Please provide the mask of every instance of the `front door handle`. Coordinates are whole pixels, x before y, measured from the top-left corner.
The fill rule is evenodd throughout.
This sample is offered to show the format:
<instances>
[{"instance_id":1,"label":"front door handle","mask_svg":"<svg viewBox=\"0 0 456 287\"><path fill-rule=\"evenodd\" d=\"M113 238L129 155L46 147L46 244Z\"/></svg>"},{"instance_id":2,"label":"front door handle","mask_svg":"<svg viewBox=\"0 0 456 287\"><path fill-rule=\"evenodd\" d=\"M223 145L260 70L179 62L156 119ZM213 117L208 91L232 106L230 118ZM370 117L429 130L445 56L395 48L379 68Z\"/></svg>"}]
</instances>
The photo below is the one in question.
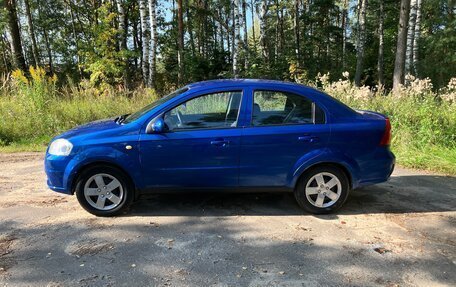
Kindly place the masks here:
<instances>
[{"instance_id":1,"label":"front door handle","mask_svg":"<svg viewBox=\"0 0 456 287\"><path fill-rule=\"evenodd\" d=\"M318 142L319 138L317 136L305 135L304 136L300 136L298 137L298 141L306 142L311 143L313 143Z\"/></svg>"},{"instance_id":2,"label":"front door handle","mask_svg":"<svg viewBox=\"0 0 456 287\"><path fill-rule=\"evenodd\" d=\"M218 139L214 140L210 142L211 144L212 145L216 146L225 147L229 145L230 141L221 139Z\"/></svg>"}]
</instances>

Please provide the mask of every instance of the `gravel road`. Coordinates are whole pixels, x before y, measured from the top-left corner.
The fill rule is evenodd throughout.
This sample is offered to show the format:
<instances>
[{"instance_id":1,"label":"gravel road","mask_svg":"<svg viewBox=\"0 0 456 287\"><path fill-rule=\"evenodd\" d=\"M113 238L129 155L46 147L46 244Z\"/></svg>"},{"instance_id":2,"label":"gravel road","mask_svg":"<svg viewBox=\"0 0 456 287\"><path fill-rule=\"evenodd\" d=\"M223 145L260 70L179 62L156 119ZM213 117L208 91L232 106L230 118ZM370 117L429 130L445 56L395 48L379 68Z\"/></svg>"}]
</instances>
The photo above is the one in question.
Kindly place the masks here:
<instances>
[{"instance_id":1,"label":"gravel road","mask_svg":"<svg viewBox=\"0 0 456 287\"><path fill-rule=\"evenodd\" d=\"M75 197L57 194L46 189L42 154L34 153L0 154L0 286L213 286L456 286L456 178L397 168L390 182L353 191L347 203L336 215L313 216L300 211L291 194L195 194L154 196L133 205L129 214L114 218L96 218L80 208Z\"/></svg>"}]
</instances>

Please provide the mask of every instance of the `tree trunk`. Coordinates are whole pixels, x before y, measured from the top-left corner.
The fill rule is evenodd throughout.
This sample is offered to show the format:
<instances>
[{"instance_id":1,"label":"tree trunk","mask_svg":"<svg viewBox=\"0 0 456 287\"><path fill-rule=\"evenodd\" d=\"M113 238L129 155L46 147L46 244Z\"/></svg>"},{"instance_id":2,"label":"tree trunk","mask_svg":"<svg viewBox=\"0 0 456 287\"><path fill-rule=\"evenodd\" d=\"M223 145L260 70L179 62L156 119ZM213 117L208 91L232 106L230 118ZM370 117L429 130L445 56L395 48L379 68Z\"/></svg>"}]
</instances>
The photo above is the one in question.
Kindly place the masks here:
<instances>
[{"instance_id":1,"label":"tree trunk","mask_svg":"<svg viewBox=\"0 0 456 287\"><path fill-rule=\"evenodd\" d=\"M0 49L2 56L3 63L4 67L4 71L9 72L10 62L11 56L9 56L9 51L6 47L10 46L9 42L7 39L5 34L1 32L0 37L0 47L3 49Z\"/></svg>"},{"instance_id":2,"label":"tree trunk","mask_svg":"<svg viewBox=\"0 0 456 287\"><path fill-rule=\"evenodd\" d=\"M146 7L145 0L139 0L139 7L141 27L141 32L142 54L142 58L141 65L142 67L143 81L146 86L148 86L149 66L149 36L150 36L147 25L147 12Z\"/></svg>"},{"instance_id":3,"label":"tree trunk","mask_svg":"<svg viewBox=\"0 0 456 287\"><path fill-rule=\"evenodd\" d=\"M281 53L280 40L280 35L279 37L280 27L279 21L280 17L279 12L279 7L278 0L275 0L275 12L276 16L275 35L275 45L274 58L274 62L277 63L279 56L280 51Z\"/></svg>"},{"instance_id":4,"label":"tree trunk","mask_svg":"<svg viewBox=\"0 0 456 287\"><path fill-rule=\"evenodd\" d=\"M79 47L77 34L76 33L76 28L74 12L72 6L71 1L67 2L68 8L70 12L71 24L73 38L76 51L75 50L76 63L79 74L79 75L82 79L82 71L80 63Z\"/></svg>"},{"instance_id":5,"label":"tree trunk","mask_svg":"<svg viewBox=\"0 0 456 287\"><path fill-rule=\"evenodd\" d=\"M190 8L189 0L186 0L186 9L187 27L187 31L189 35L190 47L191 47L192 57L195 57L195 51L196 53L194 37L193 32L193 26L192 19L193 19Z\"/></svg>"},{"instance_id":6,"label":"tree trunk","mask_svg":"<svg viewBox=\"0 0 456 287\"><path fill-rule=\"evenodd\" d=\"M150 63L149 80L149 86L153 88L155 88L155 84L156 64L156 60L157 40L158 36L157 34L157 30L156 7L156 0L149 0L149 4L150 26L150 30L151 28L150 36L152 40L151 45Z\"/></svg>"},{"instance_id":7,"label":"tree trunk","mask_svg":"<svg viewBox=\"0 0 456 287\"><path fill-rule=\"evenodd\" d=\"M52 55L52 51L50 45L49 37L48 32L45 26L43 26L43 34L45 42L46 49L48 60L48 64L50 73L53 74L54 72L53 62ZM38 5L38 15L41 20L42 18L41 11L40 7L42 6Z\"/></svg>"},{"instance_id":8,"label":"tree trunk","mask_svg":"<svg viewBox=\"0 0 456 287\"><path fill-rule=\"evenodd\" d=\"M231 46L232 46L230 35L231 32L229 28L229 14L228 14L225 20L225 24L227 28L227 46L228 56L229 62L232 58L231 56L232 54Z\"/></svg>"},{"instance_id":9,"label":"tree trunk","mask_svg":"<svg viewBox=\"0 0 456 287\"><path fill-rule=\"evenodd\" d=\"M412 68L411 66L413 62L413 50L415 31L416 16L417 0L411 0L411 1L408 26L407 39L406 55L405 68L405 74L410 74L414 72L412 72Z\"/></svg>"},{"instance_id":10,"label":"tree trunk","mask_svg":"<svg viewBox=\"0 0 456 287\"><path fill-rule=\"evenodd\" d=\"M244 36L244 47L245 51L244 56L244 66L245 72L248 72L249 64L249 59L250 55L249 48L248 36L247 25L247 5L246 0L242 0L242 16L243 16L242 20L242 24Z\"/></svg>"},{"instance_id":11,"label":"tree trunk","mask_svg":"<svg viewBox=\"0 0 456 287\"><path fill-rule=\"evenodd\" d=\"M422 0L416 0L416 18L414 35L414 39L412 55L413 60L412 63L412 73L416 76L418 77L418 51L419 41L421 34L421 4Z\"/></svg>"},{"instance_id":12,"label":"tree trunk","mask_svg":"<svg viewBox=\"0 0 456 287\"><path fill-rule=\"evenodd\" d=\"M36 38L33 21L32 14L31 15L29 0L24 0L25 8L27 16L28 28L29 35L32 43L32 51L33 55L34 63L35 66L39 66L40 62L39 53L37 45Z\"/></svg>"},{"instance_id":13,"label":"tree trunk","mask_svg":"<svg viewBox=\"0 0 456 287\"><path fill-rule=\"evenodd\" d=\"M345 73L346 63L346 52L347 34L347 20L348 12L347 1L349 0L344 0L344 4L342 14L342 69ZM384 1L382 0L381 0L379 1Z\"/></svg>"},{"instance_id":14,"label":"tree trunk","mask_svg":"<svg viewBox=\"0 0 456 287\"><path fill-rule=\"evenodd\" d=\"M21 37L19 28L18 21L16 6L16 0L5 0L5 6L7 11L9 30L11 37L11 48L13 56L13 61L14 67L26 71L26 66L25 59L23 54Z\"/></svg>"},{"instance_id":15,"label":"tree trunk","mask_svg":"<svg viewBox=\"0 0 456 287\"><path fill-rule=\"evenodd\" d=\"M384 86L384 33L384 5L383 0L379 0L379 24L378 28L379 38L378 59L377 67L378 79L378 85L382 87Z\"/></svg>"},{"instance_id":16,"label":"tree trunk","mask_svg":"<svg viewBox=\"0 0 456 287\"><path fill-rule=\"evenodd\" d=\"M394 67L393 82L393 90L397 90L404 83L404 79L405 73L404 74L405 66L406 47L407 41L407 26L409 18L410 0L401 0L400 7L400 15L399 20L397 41L395 63Z\"/></svg>"},{"instance_id":17,"label":"tree trunk","mask_svg":"<svg viewBox=\"0 0 456 287\"><path fill-rule=\"evenodd\" d=\"M119 38L119 45L120 51L126 52L128 51L127 40L128 19L126 15L123 0L116 0L117 10L118 16ZM124 63L123 74L124 86L126 90L130 90L130 84L131 80L130 77L130 73L129 60L127 56L123 56Z\"/></svg>"},{"instance_id":18,"label":"tree trunk","mask_svg":"<svg viewBox=\"0 0 456 287\"><path fill-rule=\"evenodd\" d=\"M261 3L259 19L260 23L260 43L264 60L264 61L268 66L269 62L269 55L267 47L266 38L266 32L267 28L266 17L268 10L267 0L262 0Z\"/></svg>"},{"instance_id":19,"label":"tree trunk","mask_svg":"<svg viewBox=\"0 0 456 287\"><path fill-rule=\"evenodd\" d=\"M233 74L234 78L238 78L239 76L239 48L241 40L240 33L240 17L239 12L240 0L235 0L234 2L233 0L234 25L234 29L233 54Z\"/></svg>"},{"instance_id":20,"label":"tree trunk","mask_svg":"<svg viewBox=\"0 0 456 287\"><path fill-rule=\"evenodd\" d=\"M183 13L182 0L178 0L177 3L178 4L177 11L178 34L178 85L182 85L184 81L184 30L183 17Z\"/></svg>"},{"instance_id":21,"label":"tree trunk","mask_svg":"<svg viewBox=\"0 0 456 287\"><path fill-rule=\"evenodd\" d=\"M300 56L301 52L300 45L300 10L299 12L300 6L300 0L295 0L294 7L294 21L293 25L295 40L295 48L296 62L298 67L300 67L300 62L301 57Z\"/></svg>"},{"instance_id":22,"label":"tree trunk","mask_svg":"<svg viewBox=\"0 0 456 287\"><path fill-rule=\"evenodd\" d=\"M219 21L220 31L220 41L221 51L224 52L225 50L225 41L224 36L225 38L224 32L224 28L222 23L220 22ZM216 11L217 15L220 19L222 19L220 14L217 14L221 12L220 11Z\"/></svg>"},{"instance_id":23,"label":"tree trunk","mask_svg":"<svg viewBox=\"0 0 456 287\"><path fill-rule=\"evenodd\" d=\"M231 35L232 39L232 43L231 48L232 46L231 55L232 55L231 60L233 65L234 65L234 61L235 53L239 53L237 52L238 48L238 45L236 45L237 40L236 37L236 32L235 11L234 6L235 5L234 1L238 1L236 0L234 0L233 3L232 7L231 5L230 8L230 12L232 20Z\"/></svg>"},{"instance_id":24,"label":"tree trunk","mask_svg":"<svg viewBox=\"0 0 456 287\"><path fill-rule=\"evenodd\" d=\"M202 42L203 44L203 55L205 59L208 59L209 58L208 53L208 45L209 41L208 38L209 27L208 29L207 13L204 13L202 18L203 28L203 34L202 32L203 38ZM210 11L210 9L208 6L208 1L202 1L203 3L203 11Z\"/></svg>"},{"instance_id":25,"label":"tree trunk","mask_svg":"<svg viewBox=\"0 0 456 287\"><path fill-rule=\"evenodd\" d=\"M218 39L219 41L218 34L219 31L218 26L219 26L218 24L213 17L209 19L211 25L213 30L213 38L214 43L211 49L211 52L213 55L218 48L219 44Z\"/></svg>"},{"instance_id":26,"label":"tree trunk","mask_svg":"<svg viewBox=\"0 0 456 287\"><path fill-rule=\"evenodd\" d=\"M251 8L251 14L252 32L253 46L255 51L255 55L256 57L257 47L256 37L255 26L255 17L254 17L256 9L255 8L254 0L251 0L250 4Z\"/></svg>"},{"instance_id":27,"label":"tree trunk","mask_svg":"<svg viewBox=\"0 0 456 287\"><path fill-rule=\"evenodd\" d=\"M360 87L361 83L361 78L363 70L363 65L365 45L366 22L366 16L367 0L359 0L358 10L359 9L358 15L359 19L359 30L357 42L357 58L355 78L355 85Z\"/></svg>"},{"instance_id":28,"label":"tree trunk","mask_svg":"<svg viewBox=\"0 0 456 287\"><path fill-rule=\"evenodd\" d=\"M138 47L141 49L140 37L138 37L138 23L137 19L134 19L132 23L133 35L133 48L136 53L138 51ZM135 72L138 68L138 57L134 57L134 62ZM137 3L133 2L133 10L136 9L136 4ZM140 55L141 58L141 53L139 53Z\"/></svg>"},{"instance_id":29,"label":"tree trunk","mask_svg":"<svg viewBox=\"0 0 456 287\"><path fill-rule=\"evenodd\" d=\"M54 73L54 69L52 55L52 51L50 45L48 33L46 29L47 28L43 28L43 32L45 41L46 48L48 59L48 64L50 73L52 74Z\"/></svg>"},{"instance_id":30,"label":"tree trunk","mask_svg":"<svg viewBox=\"0 0 456 287\"><path fill-rule=\"evenodd\" d=\"M285 41L284 34L285 36L284 29L284 25L285 27L284 21L285 17L284 16L284 8L281 2L278 3L280 3L279 6L280 7L279 14L280 15L279 20L279 36L280 50L282 54L284 54L283 51L285 48Z\"/></svg>"}]
</instances>

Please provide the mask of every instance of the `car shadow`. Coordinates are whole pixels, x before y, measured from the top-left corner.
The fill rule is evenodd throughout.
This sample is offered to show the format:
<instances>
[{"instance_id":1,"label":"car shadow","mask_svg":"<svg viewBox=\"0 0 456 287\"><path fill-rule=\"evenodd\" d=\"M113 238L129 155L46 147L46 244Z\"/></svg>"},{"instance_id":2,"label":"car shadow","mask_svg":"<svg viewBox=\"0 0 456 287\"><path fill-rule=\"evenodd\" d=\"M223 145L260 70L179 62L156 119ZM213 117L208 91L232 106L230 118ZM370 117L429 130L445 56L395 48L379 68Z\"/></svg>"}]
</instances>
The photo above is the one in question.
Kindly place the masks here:
<instances>
[{"instance_id":1,"label":"car shadow","mask_svg":"<svg viewBox=\"0 0 456 287\"><path fill-rule=\"evenodd\" d=\"M358 189L351 192L346 204L337 212L331 215L317 216L323 219L332 219L340 215L388 213L416 213L435 212L456 211L456 177L427 175L412 175L408 176L393 176L388 182ZM310 215L301 209L297 204L292 193L197 193L178 193L150 195L133 204L130 210L125 216L239 216L246 215L259 216Z\"/></svg>"}]
</instances>

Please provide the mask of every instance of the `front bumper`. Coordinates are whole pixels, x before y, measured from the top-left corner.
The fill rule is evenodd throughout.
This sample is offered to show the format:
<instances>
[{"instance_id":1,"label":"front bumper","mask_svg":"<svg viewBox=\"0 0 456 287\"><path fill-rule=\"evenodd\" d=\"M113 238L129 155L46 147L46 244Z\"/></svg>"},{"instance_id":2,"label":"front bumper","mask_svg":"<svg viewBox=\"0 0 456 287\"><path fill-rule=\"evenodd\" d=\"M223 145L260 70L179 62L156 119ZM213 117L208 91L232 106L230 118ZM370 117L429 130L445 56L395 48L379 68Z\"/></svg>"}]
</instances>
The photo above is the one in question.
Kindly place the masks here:
<instances>
[{"instance_id":1,"label":"front bumper","mask_svg":"<svg viewBox=\"0 0 456 287\"><path fill-rule=\"evenodd\" d=\"M67 194L71 194L71 188L68 184L68 178L69 172L67 168L68 164L71 160L71 156L57 156L46 153L44 165L45 169L45 172L47 176L47 184L50 189L54 191Z\"/></svg>"}]
</instances>

